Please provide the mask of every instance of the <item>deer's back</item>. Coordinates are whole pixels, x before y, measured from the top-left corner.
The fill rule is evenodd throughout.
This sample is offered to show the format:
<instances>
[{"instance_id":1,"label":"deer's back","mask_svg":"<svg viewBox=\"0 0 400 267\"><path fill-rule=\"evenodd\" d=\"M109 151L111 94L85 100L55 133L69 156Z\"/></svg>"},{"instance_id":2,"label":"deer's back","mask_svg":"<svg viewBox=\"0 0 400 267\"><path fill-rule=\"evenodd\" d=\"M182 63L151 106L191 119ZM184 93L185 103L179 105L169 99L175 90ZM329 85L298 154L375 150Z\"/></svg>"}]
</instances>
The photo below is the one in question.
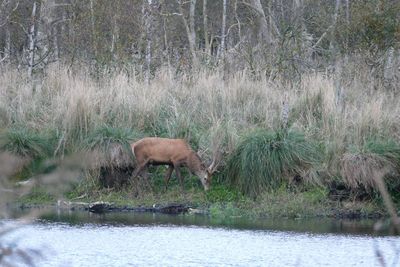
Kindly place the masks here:
<instances>
[{"instance_id":1,"label":"deer's back","mask_svg":"<svg viewBox=\"0 0 400 267\"><path fill-rule=\"evenodd\" d=\"M148 137L140 140L136 142L131 145L133 152L138 161L145 160L149 160L157 163L170 163L182 161L186 159L193 151L184 139L173 139L152 137Z\"/></svg>"}]
</instances>

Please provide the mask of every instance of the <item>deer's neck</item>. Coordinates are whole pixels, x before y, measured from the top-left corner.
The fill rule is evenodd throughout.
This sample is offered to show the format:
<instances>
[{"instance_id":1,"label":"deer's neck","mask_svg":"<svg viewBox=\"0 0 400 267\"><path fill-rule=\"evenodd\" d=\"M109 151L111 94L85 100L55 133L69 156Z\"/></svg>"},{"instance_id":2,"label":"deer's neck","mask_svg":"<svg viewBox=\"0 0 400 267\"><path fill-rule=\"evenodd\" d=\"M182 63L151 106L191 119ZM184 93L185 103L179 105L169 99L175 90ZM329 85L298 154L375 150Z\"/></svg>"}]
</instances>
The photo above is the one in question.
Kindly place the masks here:
<instances>
[{"instance_id":1,"label":"deer's neck","mask_svg":"<svg viewBox=\"0 0 400 267\"><path fill-rule=\"evenodd\" d=\"M198 176L202 174L204 171L204 167L198 155L194 152L192 153L191 153L188 159L187 165L191 172L196 175Z\"/></svg>"}]
</instances>

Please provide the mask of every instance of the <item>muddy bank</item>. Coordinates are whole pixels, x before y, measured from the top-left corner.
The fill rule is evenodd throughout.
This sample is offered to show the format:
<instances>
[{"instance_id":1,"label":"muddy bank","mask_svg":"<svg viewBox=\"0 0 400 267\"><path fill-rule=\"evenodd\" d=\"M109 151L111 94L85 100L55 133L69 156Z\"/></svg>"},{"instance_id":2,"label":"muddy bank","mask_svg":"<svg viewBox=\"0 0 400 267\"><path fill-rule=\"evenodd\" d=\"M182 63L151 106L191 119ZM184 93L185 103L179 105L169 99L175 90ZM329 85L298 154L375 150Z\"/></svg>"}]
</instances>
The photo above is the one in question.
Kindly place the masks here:
<instances>
[{"instance_id":1,"label":"muddy bank","mask_svg":"<svg viewBox=\"0 0 400 267\"><path fill-rule=\"evenodd\" d=\"M185 203L155 204L151 206L140 206L120 205L116 205L112 203L99 201L90 203L86 202L79 202L59 201L54 204L9 204L8 206L11 208L24 210L35 209L43 210L48 209L55 209L73 211L85 211L93 213L131 212L151 213L172 214L183 214L187 213L192 214L214 215L210 210L216 207L195 207L189 204ZM388 215L380 211L366 212L361 210L339 209L331 208L328 213L320 214L317 213L313 216L306 216L309 217L330 218L341 219L360 220L358 219L379 219L388 217ZM241 210L242 215L237 216L239 217L249 217L249 210ZM269 216L265 214L257 217L261 219L272 218L275 216ZM222 215L224 215L224 209L222 206L220 209Z\"/></svg>"},{"instance_id":2,"label":"muddy bank","mask_svg":"<svg viewBox=\"0 0 400 267\"><path fill-rule=\"evenodd\" d=\"M54 204L8 204L9 208L25 210L34 209L42 210L49 209L54 209L74 211L87 211L93 213L120 212L146 212L153 213L174 214L178 214L190 212L191 213L207 213L206 210L193 209L190 205L177 203L158 205L160 204L155 204L152 206L140 206L136 207L132 206L119 206L112 203L99 201L90 203L84 202L77 202L59 201Z\"/></svg>"}]
</instances>

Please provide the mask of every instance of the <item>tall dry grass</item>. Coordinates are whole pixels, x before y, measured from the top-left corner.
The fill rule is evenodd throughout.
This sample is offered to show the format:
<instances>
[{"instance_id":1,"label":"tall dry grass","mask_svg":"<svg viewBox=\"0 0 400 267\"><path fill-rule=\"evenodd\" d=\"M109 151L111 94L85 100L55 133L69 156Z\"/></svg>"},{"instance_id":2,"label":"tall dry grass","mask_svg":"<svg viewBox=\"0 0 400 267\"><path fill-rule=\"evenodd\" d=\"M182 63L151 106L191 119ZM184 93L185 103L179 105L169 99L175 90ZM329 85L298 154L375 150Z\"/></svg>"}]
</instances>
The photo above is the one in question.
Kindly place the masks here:
<instances>
[{"instance_id":1,"label":"tall dry grass","mask_svg":"<svg viewBox=\"0 0 400 267\"><path fill-rule=\"evenodd\" d=\"M255 128L276 129L281 123L282 101L287 101L289 108L289 127L302 131L306 137L320 142L325 154L323 168L331 176L338 174L341 160L349 146L363 146L371 137L388 138L400 142L400 98L395 92L375 89L370 85L356 78L338 82L339 78L328 77L324 74L312 74L305 76L295 87L261 78L255 79L245 71L223 76L218 72L201 71L195 76L173 76L170 70L160 70L149 85L130 73L105 74L101 79L93 79L85 69L73 72L62 66L55 66L47 69L43 79L32 88L32 84L17 70L3 69L0 73L0 128L25 127L41 132L50 130L57 135L58 143L56 147L57 153L68 153L79 148L81 141L102 125L132 129L145 135L187 138L195 148L211 151L216 138L224 140L220 144L226 153L233 151L241 134Z\"/></svg>"}]
</instances>

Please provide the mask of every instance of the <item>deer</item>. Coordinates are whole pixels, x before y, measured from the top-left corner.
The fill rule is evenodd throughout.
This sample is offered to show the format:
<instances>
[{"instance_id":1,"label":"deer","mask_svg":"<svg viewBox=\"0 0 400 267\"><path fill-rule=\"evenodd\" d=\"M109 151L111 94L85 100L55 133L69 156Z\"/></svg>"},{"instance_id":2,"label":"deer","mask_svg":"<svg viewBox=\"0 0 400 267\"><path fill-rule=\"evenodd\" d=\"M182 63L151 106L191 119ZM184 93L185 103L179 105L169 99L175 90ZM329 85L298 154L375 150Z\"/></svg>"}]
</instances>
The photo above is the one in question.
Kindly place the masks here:
<instances>
[{"instance_id":1,"label":"deer","mask_svg":"<svg viewBox=\"0 0 400 267\"><path fill-rule=\"evenodd\" d=\"M211 178L217 167L216 161L217 157L215 157L209 167L205 166L200 157L189 145L184 139L173 139L153 137L146 137L132 144L131 145L132 152L136 159L137 166L132 176L134 180L138 175L150 165L167 165L168 167L164 177L165 185L165 189L167 190L169 181L174 169L183 191L183 177L181 176L180 167L187 167L192 174L197 176L203 185L205 191L209 190L211 182Z\"/></svg>"}]
</instances>

